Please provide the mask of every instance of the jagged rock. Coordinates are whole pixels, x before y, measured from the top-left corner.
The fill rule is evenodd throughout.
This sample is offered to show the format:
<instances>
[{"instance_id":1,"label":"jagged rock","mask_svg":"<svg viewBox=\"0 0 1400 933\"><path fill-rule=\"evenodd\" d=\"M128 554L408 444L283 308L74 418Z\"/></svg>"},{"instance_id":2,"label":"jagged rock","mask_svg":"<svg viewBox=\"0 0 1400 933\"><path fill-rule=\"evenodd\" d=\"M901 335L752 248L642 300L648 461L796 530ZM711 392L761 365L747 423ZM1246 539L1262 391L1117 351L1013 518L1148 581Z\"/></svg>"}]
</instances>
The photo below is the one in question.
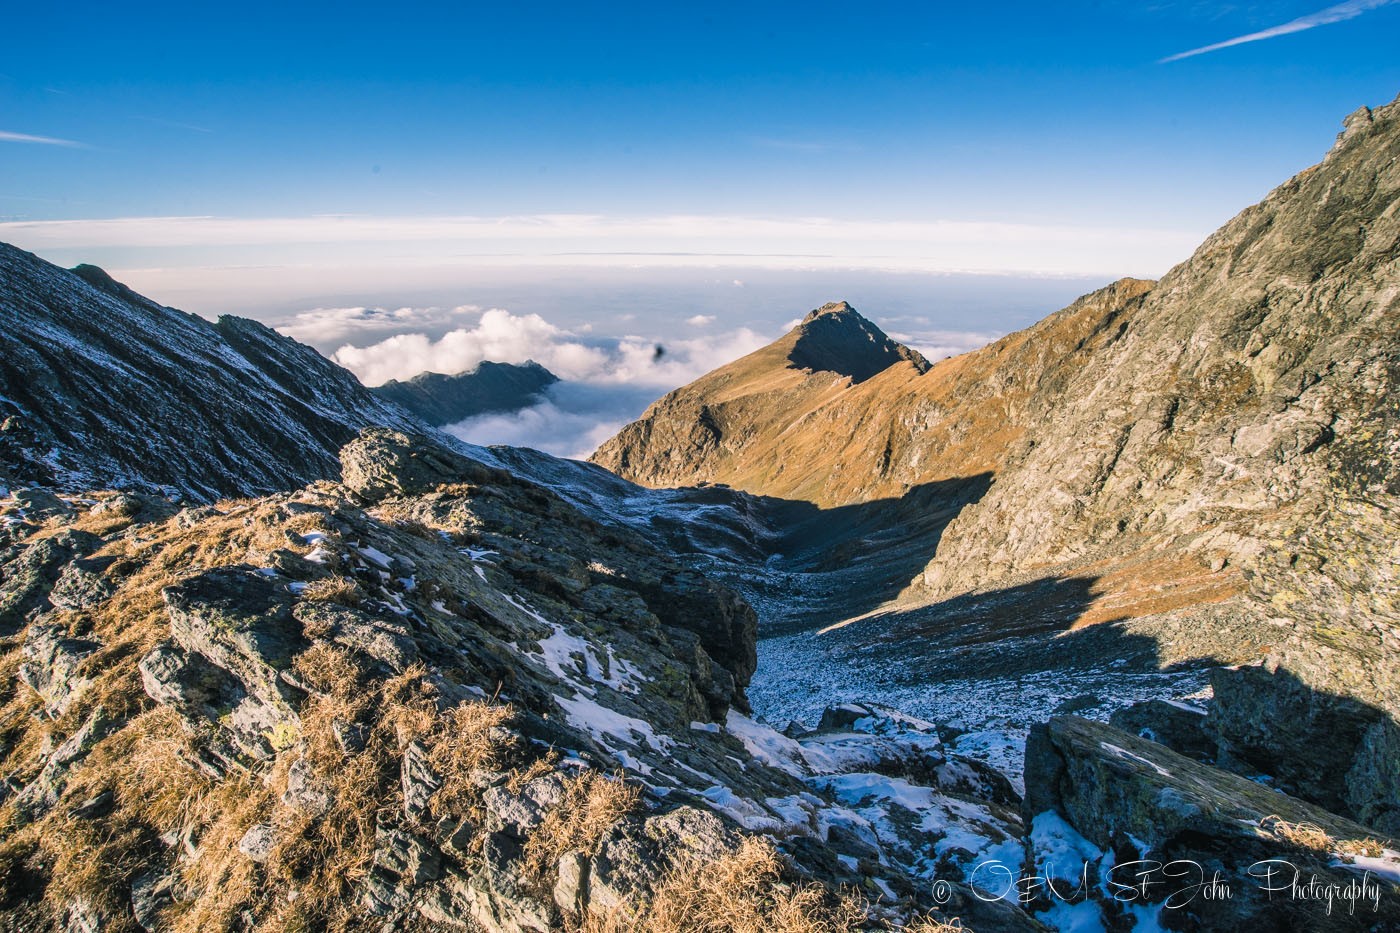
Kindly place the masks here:
<instances>
[{"instance_id":1,"label":"jagged rock","mask_svg":"<svg viewBox=\"0 0 1400 933\"><path fill-rule=\"evenodd\" d=\"M1116 710L1110 717L1110 725L1167 747L1194 760L1212 763L1217 755L1216 741L1206 728L1208 711L1200 707L1154 699Z\"/></svg>"},{"instance_id":2,"label":"jagged rock","mask_svg":"<svg viewBox=\"0 0 1400 933\"><path fill-rule=\"evenodd\" d=\"M422 820L428 813L432 797L441 788L441 781L433 771L428 760L426 749L418 742L413 742L406 747L403 754L400 773L405 815L411 820Z\"/></svg>"},{"instance_id":3,"label":"jagged rock","mask_svg":"<svg viewBox=\"0 0 1400 933\"><path fill-rule=\"evenodd\" d=\"M380 828L376 832L373 866L377 871L390 873L405 887L410 888L439 878L443 872L441 856L437 849L411 834L399 831Z\"/></svg>"},{"instance_id":4,"label":"jagged rock","mask_svg":"<svg viewBox=\"0 0 1400 933\"><path fill-rule=\"evenodd\" d=\"M486 831L494 833L504 832L522 840L542 822L547 812L561 803L565 795L565 781L561 775L551 774L528 782L516 794L503 787L492 787L486 790L483 801L487 816L485 826Z\"/></svg>"},{"instance_id":5,"label":"jagged rock","mask_svg":"<svg viewBox=\"0 0 1400 933\"><path fill-rule=\"evenodd\" d=\"M0 635L14 632L30 615L48 608L48 596L63 569L74 557L86 555L100 547L102 542L99 537L87 532L64 529L56 534L41 539L25 548L19 555L4 565L0 580Z\"/></svg>"},{"instance_id":6,"label":"jagged rock","mask_svg":"<svg viewBox=\"0 0 1400 933\"><path fill-rule=\"evenodd\" d=\"M153 933L160 928L160 916L162 911L175 902L175 895L178 889L177 876L161 867L139 874L131 883L131 901L133 915L138 925L149 933Z\"/></svg>"},{"instance_id":7,"label":"jagged rock","mask_svg":"<svg viewBox=\"0 0 1400 933\"><path fill-rule=\"evenodd\" d=\"M91 507L90 513L94 515L126 517L138 524L163 521L176 515L180 510L176 505L166 498L144 494L139 492L122 491L103 499Z\"/></svg>"},{"instance_id":8,"label":"jagged rock","mask_svg":"<svg viewBox=\"0 0 1400 933\"><path fill-rule=\"evenodd\" d=\"M1050 828L1047 817L1061 817L1104 855L1095 868L1105 886L1093 890L1122 893L1122 898L1104 897L1107 914L1121 917L1129 905L1156 911L1175 893L1217 877L1232 887L1232 898L1176 897L1163 916L1204 929L1226 929L1238 923L1300 929L1313 922L1319 905L1296 897L1271 897L1265 887L1271 882L1250 872L1270 859L1322 884L1345 885L1362 877L1337 864L1347 843L1372 837L1371 829L1228 772L1196 762L1161 746L1107 725L1065 715L1033 729L1027 748L1026 821L1037 826L1031 837ZM1371 929L1400 922L1400 888L1382 881L1376 909L1359 908L1352 917L1333 913L1334 929ZM1271 829L1271 819L1294 825L1311 824L1327 834L1321 849L1313 849Z\"/></svg>"},{"instance_id":9,"label":"jagged rock","mask_svg":"<svg viewBox=\"0 0 1400 933\"><path fill-rule=\"evenodd\" d=\"M377 660L391 673L401 673L418 658L418 649L407 626L397 620L374 618L356 609L323 602L300 602L293 608L293 616L304 630L324 630L326 638L356 654Z\"/></svg>"},{"instance_id":10,"label":"jagged rock","mask_svg":"<svg viewBox=\"0 0 1400 933\"><path fill-rule=\"evenodd\" d=\"M50 491L41 487L33 487L15 490L12 495L17 506L28 518L41 520L58 517L68 517L75 513L73 507Z\"/></svg>"},{"instance_id":11,"label":"jagged rock","mask_svg":"<svg viewBox=\"0 0 1400 933\"><path fill-rule=\"evenodd\" d=\"M174 640L188 655L197 655L229 675L244 695L230 713L230 725L242 735L246 751L257 756L267 755L294 740L300 723L292 703L301 694L281 677L281 671L289 669L294 655L307 645L300 625L293 616L291 596L250 568L237 567L204 573L162 591ZM153 665L142 668L144 677Z\"/></svg>"},{"instance_id":12,"label":"jagged rock","mask_svg":"<svg viewBox=\"0 0 1400 933\"><path fill-rule=\"evenodd\" d=\"M115 591L115 586L102 574L112 562L107 559L79 559L71 562L63 569L49 595L52 604L61 610L76 611L90 608L109 598Z\"/></svg>"},{"instance_id":13,"label":"jagged rock","mask_svg":"<svg viewBox=\"0 0 1400 933\"><path fill-rule=\"evenodd\" d=\"M715 859L737 848L739 839L715 814L684 806L644 820L640 827L627 827L623 833L606 839L590 862L587 883L587 912L602 918L627 903L633 896L654 886L670 863L688 853L703 859Z\"/></svg>"},{"instance_id":14,"label":"jagged rock","mask_svg":"<svg viewBox=\"0 0 1400 933\"><path fill-rule=\"evenodd\" d=\"M79 673L84 661L102 646L97 642L69 637L66 629L57 625L44 625L36 622L27 630L22 649L23 660L18 670L18 678L43 698L45 713L52 718L61 717L91 683L91 679L84 677Z\"/></svg>"},{"instance_id":15,"label":"jagged rock","mask_svg":"<svg viewBox=\"0 0 1400 933\"><path fill-rule=\"evenodd\" d=\"M52 751L38 776L15 797L13 805L21 826L44 814L58 803L67 784L69 774L96 744L121 724L109 716L105 709L98 706L76 731Z\"/></svg>"},{"instance_id":16,"label":"jagged rock","mask_svg":"<svg viewBox=\"0 0 1400 933\"><path fill-rule=\"evenodd\" d=\"M508 479L508 475L446 449L428 438L380 428L371 428L362 432L357 440L341 450L341 480L347 488L373 502L391 495L413 496L430 492L442 485L454 483L489 483Z\"/></svg>"}]
</instances>

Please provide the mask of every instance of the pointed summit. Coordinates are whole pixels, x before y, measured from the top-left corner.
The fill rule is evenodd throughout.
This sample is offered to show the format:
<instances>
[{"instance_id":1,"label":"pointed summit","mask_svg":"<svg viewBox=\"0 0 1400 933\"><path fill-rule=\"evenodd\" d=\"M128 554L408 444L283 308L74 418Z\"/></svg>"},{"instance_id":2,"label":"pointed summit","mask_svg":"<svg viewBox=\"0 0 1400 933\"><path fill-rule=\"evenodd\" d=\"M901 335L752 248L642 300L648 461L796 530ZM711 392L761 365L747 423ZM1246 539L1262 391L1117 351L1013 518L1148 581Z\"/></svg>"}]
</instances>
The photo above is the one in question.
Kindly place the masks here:
<instances>
[{"instance_id":1,"label":"pointed summit","mask_svg":"<svg viewBox=\"0 0 1400 933\"><path fill-rule=\"evenodd\" d=\"M787 357L797 369L833 372L850 377L854 383L861 383L900 361L909 362L922 374L930 368L928 361L916 351L893 340L844 300L826 304L810 312L797 327L779 342L791 340L792 345Z\"/></svg>"},{"instance_id":2,"label":"pointed summit","mask_svg":"<svg viewBox=\"0 0 1400 933\"><path fill-rule=\"evenodd\" d=\"M869 482L871 470L854 470L834 479L824 467L831 460L822 446L837 443L853 423L836 426L828 419L808 417L846 397L882 397L882 393L898 394L930 369L930 363L919 353L895 341L843 300L816 308L780 339L665 396L593 454L593 461L629 479L657 486L705 481L724 482L741 489L825 501L853 501Z\"/></svg>"}]
</instances>

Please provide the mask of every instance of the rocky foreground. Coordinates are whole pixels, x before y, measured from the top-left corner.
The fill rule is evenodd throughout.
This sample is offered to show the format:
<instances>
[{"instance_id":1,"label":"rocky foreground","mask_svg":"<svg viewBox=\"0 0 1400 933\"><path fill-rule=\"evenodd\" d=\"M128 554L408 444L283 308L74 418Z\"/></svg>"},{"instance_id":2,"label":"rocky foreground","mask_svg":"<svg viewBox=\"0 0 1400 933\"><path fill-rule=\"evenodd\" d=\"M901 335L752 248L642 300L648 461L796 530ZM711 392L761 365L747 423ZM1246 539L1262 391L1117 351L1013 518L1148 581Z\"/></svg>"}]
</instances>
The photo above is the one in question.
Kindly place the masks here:
<instances>
[{"instance_id":1,"label":"rocky foreground","mask_svg":"<svg viewBox=\"0 0 1400 933\"><path fill-rule=\"evenodd\" d=\"M1166 909L1176 877L1125 900L1114 868L1133 858L1192 859L1245 885L1249 864L1272 857L1333 882L1365 877L1385 886L1379 907L1357 910L1355 930L1400 921L1399 860L1370 830L1107 725L1062 717L1034 736L1028 753L1025 802L1004 776L945 747L936 726L869 703L830 709L817 729L780 733L748 716L743 687L754 670L754 613L738 596L532 484L406 435L376 428L344 448L342 480L286 494L178 510L163 499L124 493L61 497L30 488L6 501L0 619L6 641L0 884L4 929L126 930L133 929L794 930L931 929L957 918L965 930L1032 930L1089 912L1127 930L1139 915L1211 924L1247 917L1292 924L1318 905L1251 898ZM1188 720L1169 733L1160 711L1142 710L1127 727L1214 754L1203 716L1166 707Z\"/></svg>"},{"instance_id":2,"label":"rocky foreground","mask_svg":"<svg viewBox=\"0 0 1400 933\"><path fill-rule=\"evenodd\" d=\"M990 931L1038 928L1020 908L980 900L962 885L940 914L925 877L963 878L982 855L1019 860L1021 823L1015 795L995 772L945 753L932 726L875 709L839 714L819 732L793 740L747 717L743 687L754 669L754 614L740 598L613 528L597 525L545 490L406 435L376 429L344 449L342 483L179 511L161 499L124 493L62 498L31 488L7 501L0 616L7 642L0 895L7 929L400 929L414 925L475 930L694 929L695 897L721 897L756 929L856 929L956 913ZM695 891L697 870L721 890Z\"/></svg>"}]
</instances>

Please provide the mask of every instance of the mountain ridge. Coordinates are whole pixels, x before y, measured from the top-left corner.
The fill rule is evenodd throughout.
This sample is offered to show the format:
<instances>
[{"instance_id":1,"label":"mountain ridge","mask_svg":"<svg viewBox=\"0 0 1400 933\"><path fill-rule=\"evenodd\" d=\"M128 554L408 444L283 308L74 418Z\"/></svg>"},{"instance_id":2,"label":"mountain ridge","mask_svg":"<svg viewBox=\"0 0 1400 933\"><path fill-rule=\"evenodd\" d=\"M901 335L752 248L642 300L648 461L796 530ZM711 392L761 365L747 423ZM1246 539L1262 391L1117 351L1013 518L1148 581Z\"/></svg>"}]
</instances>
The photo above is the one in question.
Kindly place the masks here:
<instances>
[{"instance_id":1,"label":"mountain ridge","mask_svg":"<svg viewBox=\"0 0 1400 933\"><path fill-rule=\"evenodd\" d=\"M528 359L523 365L484 361L472 369L452 375L430 372L421 373L407 380L392 380L369 389L372 394L401 406L434 427L444 427L478 415L516 411L540 400L548 387L559 382L559 378L537 362Z\"/></svg>"}]
</instances>

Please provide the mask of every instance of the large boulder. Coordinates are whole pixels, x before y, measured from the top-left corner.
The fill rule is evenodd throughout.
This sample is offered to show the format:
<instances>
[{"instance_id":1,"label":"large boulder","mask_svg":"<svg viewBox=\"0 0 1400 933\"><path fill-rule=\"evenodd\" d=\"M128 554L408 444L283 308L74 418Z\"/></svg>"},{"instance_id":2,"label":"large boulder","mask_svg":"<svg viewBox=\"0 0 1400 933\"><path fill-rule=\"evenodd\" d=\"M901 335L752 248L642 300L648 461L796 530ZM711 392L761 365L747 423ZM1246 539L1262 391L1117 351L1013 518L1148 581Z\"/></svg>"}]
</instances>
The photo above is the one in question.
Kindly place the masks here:
<instances>
[{"instance_id":1,"label":"large boulder","mask_svg":"<svg viewBox=\"0 0 1400 933\"><path fill-rule=\"evenodd\" d=\"M1160 745L1102 723L1064 715L1032 730L1026 751L1026 814L1037 878L1069 879L1080 895L1099 900L1106 919L1127 923L1135 914L1150 915L1168 929L1227 929L1244 923L1262 929L1319 929L1324 917L1330 930L1392 929L1400 922L1400 887L1374 870L1382 864L1387 872L1400 871L1400 855L1392 851L1383 856L1372 829L1242 777L1186 758ZM1040 890L1042 906L1054 911L1063 906ZM1350 914L1342 900L1348 890L1356 895ZM1075 864L1050 864L1067 853ZM1365 855L1381 856L1368 865Z\"/></svg>"}]
</instances>

